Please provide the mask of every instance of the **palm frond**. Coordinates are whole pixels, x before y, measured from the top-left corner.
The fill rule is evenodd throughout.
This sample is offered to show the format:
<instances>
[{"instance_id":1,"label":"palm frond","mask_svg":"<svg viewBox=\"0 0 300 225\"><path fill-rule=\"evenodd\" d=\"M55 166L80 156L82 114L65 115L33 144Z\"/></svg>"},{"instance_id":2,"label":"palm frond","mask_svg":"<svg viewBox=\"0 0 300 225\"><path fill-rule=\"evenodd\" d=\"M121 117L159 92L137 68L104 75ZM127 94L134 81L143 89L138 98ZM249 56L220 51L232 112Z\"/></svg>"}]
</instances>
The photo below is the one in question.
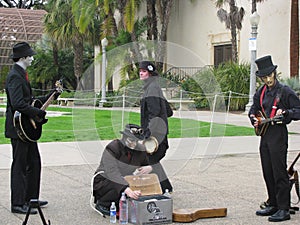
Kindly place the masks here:
<instances>
[{"instance_id":1,"label":"palm frond","mask_svg":"<svg viewBox=\"0 0 300 225\"><path fill-rule=\"evenodd\" d=\"M227 29L230 29L231 24L230 19L230 15L227 11L222 8L217 11L217 16L221 22L225 22L225 25Z\"/></svg>"},{"instance_id":2,"label":"palm frond","mask_svg":"<svg viewBox=\"0 0 300 225\"><path fill-rule=\"evenodd\" d=\"M135 4L135 0L129 0L126 5L125 8L125 17L124 15L125 23L126 27L129 32L132 32L134 27L135 11L136 9Z\"/></svg>"}]
</instances>

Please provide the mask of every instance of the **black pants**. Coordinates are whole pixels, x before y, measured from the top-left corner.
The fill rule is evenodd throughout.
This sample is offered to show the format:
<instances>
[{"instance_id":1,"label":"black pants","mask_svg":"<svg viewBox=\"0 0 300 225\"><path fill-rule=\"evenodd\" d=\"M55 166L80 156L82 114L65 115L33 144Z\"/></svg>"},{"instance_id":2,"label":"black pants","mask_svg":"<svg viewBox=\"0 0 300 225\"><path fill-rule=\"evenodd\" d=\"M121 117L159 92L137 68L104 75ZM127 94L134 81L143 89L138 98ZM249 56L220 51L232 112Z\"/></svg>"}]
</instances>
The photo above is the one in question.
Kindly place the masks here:
<instances>
[{"instance_id":1,"label":"black pants","mask_svg":"<svg viewBox=\"0 0 300 225\"><path fill-rule=\"evenodd\" d=\"M160 182L161 188L164 193L167 188L171 193L173 190L173 188L162 165L161 165L160 161L165 155L168 148L169 148L167 138L165 138L159 145L158 149L154 154L150 155L148 155L150 164L152 165L153 170L152 172L158 175L159 180Z\"/></svg>"},{"instance_id":2,"label":"black pants","mask_svg":"<svg viewBox=\"0 0 300 225\"><path fill-rule=\"evenodd\" d=\"M11 167L11 204L15 206L18 205L22 205L31 200L29 199L39 199L40 185L41 163L40 155L37 144L36 142L27 143L23 142L19 139L11 139L13 159Z\"/></svg>"},{"instance_id":3,"label":"black pants","mask_svg":"<svg viewBox=\"0 0 300 225\"><path fill-rule=\"evenodd\" d=\"M261 138L260 147L260 153L263 175L267 188L269 201L271 206L275 206L281 209L289 209L290 205L290 192L289 179L287 171L287 158L288 138L288 134L286 126L282 125L270 125L265 135Z\"/></svg>"},{"instance_id":4,"label":"black pants","mask_svg":"<svg viewBox=\"0 0 300 225\"><path fill-rule=\"evenodd\" d=\"M119 202L121 194L121 193L118 192L116 188L116 183L110 180L105 178L101 178L101 175L96 175L100 177L99 178L96 182L100 182L96 185L100 186L100 188L96 190L95 189L95 180L93 184L93 189L94 203L98 203L103 206L108 208L111 206L111 202L115 202L118 211L119 207Z\"/></svg>"}]
</instances>

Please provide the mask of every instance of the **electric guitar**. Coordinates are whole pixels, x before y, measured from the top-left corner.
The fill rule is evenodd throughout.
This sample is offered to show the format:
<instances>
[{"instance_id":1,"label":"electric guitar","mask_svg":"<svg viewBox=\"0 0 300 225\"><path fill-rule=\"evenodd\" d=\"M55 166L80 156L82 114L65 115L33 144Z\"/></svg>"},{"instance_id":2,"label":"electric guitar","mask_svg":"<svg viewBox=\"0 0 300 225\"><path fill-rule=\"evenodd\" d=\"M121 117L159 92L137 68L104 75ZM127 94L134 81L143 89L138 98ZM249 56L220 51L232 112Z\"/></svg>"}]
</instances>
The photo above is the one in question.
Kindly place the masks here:
<instances>
[{"instance_id":1,"label":"electric guitar","mask_svg":"<svg viewBox=\"0 0 300 225\"><path fill-rule=\"evenodd\" d=\"M17 133L20 139L25 142L35 142L41 137L42 131L42 125L46 123L48 119L36 117L34 118L28 116L17 111L14 114L13 123ZM50 104L54 98L55 94L59 93L59 94L63 92L62 85L62 81L60 80L55 83L56 88L52 94L49 97L44 104L39 100L37 99L33 101L32 106L40 109L45 110Z\"/></svg>"},{"instance_id":2,"label":"electric guitar","mask_svg":"<svg viewBox=\"0 0 300 225\"><path fill-rule=\"evenodd\" d=\"M256 118L258 121L258 126L254 128L257 136L263 136L268 128L269 124L275 122L282 122L283 118L283 115L278 115L271 118L266 118L265 114L261 112L257 115L256 114Z\"/></svg>"}]
</instances>

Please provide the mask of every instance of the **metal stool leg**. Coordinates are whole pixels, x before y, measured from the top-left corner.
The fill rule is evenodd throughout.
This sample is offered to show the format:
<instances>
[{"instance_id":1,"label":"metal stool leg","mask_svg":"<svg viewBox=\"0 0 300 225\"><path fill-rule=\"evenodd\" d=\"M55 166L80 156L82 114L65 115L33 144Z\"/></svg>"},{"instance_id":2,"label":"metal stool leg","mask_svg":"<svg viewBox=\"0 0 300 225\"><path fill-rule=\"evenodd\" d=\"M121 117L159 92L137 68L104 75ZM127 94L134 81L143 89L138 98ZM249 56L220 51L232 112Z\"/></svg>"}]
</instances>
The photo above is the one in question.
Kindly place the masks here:
<instances>
[{"instance_id":1,"label":"metal stool leg","mask_svg":"<svg viewBox=\"0 0 300 225\"><path fill-rule=\"evenodd\" d=\"M42 219L43 225L51 225L50 224L50 220L48 220L48 224L47 223L45 219L44 215L40 206L39 201L38 199L31 199L29 203L29 207L27 212L26 215L24 222L23 221L22 225L26 225L30 214L31 208L37 208L38 211L40 215L41 221Z\"/></svg>"}]
</instances>

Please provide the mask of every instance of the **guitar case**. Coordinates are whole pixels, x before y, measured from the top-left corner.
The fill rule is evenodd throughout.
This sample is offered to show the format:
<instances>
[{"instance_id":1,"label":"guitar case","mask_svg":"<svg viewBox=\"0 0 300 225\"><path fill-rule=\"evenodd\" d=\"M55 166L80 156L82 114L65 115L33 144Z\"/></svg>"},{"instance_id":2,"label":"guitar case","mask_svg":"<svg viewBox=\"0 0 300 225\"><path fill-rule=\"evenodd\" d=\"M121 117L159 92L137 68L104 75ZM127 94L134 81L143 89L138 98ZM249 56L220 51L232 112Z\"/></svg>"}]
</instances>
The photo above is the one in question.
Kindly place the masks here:
<instances>
[{"instance_id":1,"label":"guitar case","mask_svg":"<svg viewBox=\"0 0 300 225\"><path fill-rule=\"evenodd\" d=\"M227 215L227 208L204 208L200 209L194 208L189 208L187 209L174 209L173 212L173 222L192 222L202 218L207 218L226 217Z\"/></svg>"}]
</instances>

